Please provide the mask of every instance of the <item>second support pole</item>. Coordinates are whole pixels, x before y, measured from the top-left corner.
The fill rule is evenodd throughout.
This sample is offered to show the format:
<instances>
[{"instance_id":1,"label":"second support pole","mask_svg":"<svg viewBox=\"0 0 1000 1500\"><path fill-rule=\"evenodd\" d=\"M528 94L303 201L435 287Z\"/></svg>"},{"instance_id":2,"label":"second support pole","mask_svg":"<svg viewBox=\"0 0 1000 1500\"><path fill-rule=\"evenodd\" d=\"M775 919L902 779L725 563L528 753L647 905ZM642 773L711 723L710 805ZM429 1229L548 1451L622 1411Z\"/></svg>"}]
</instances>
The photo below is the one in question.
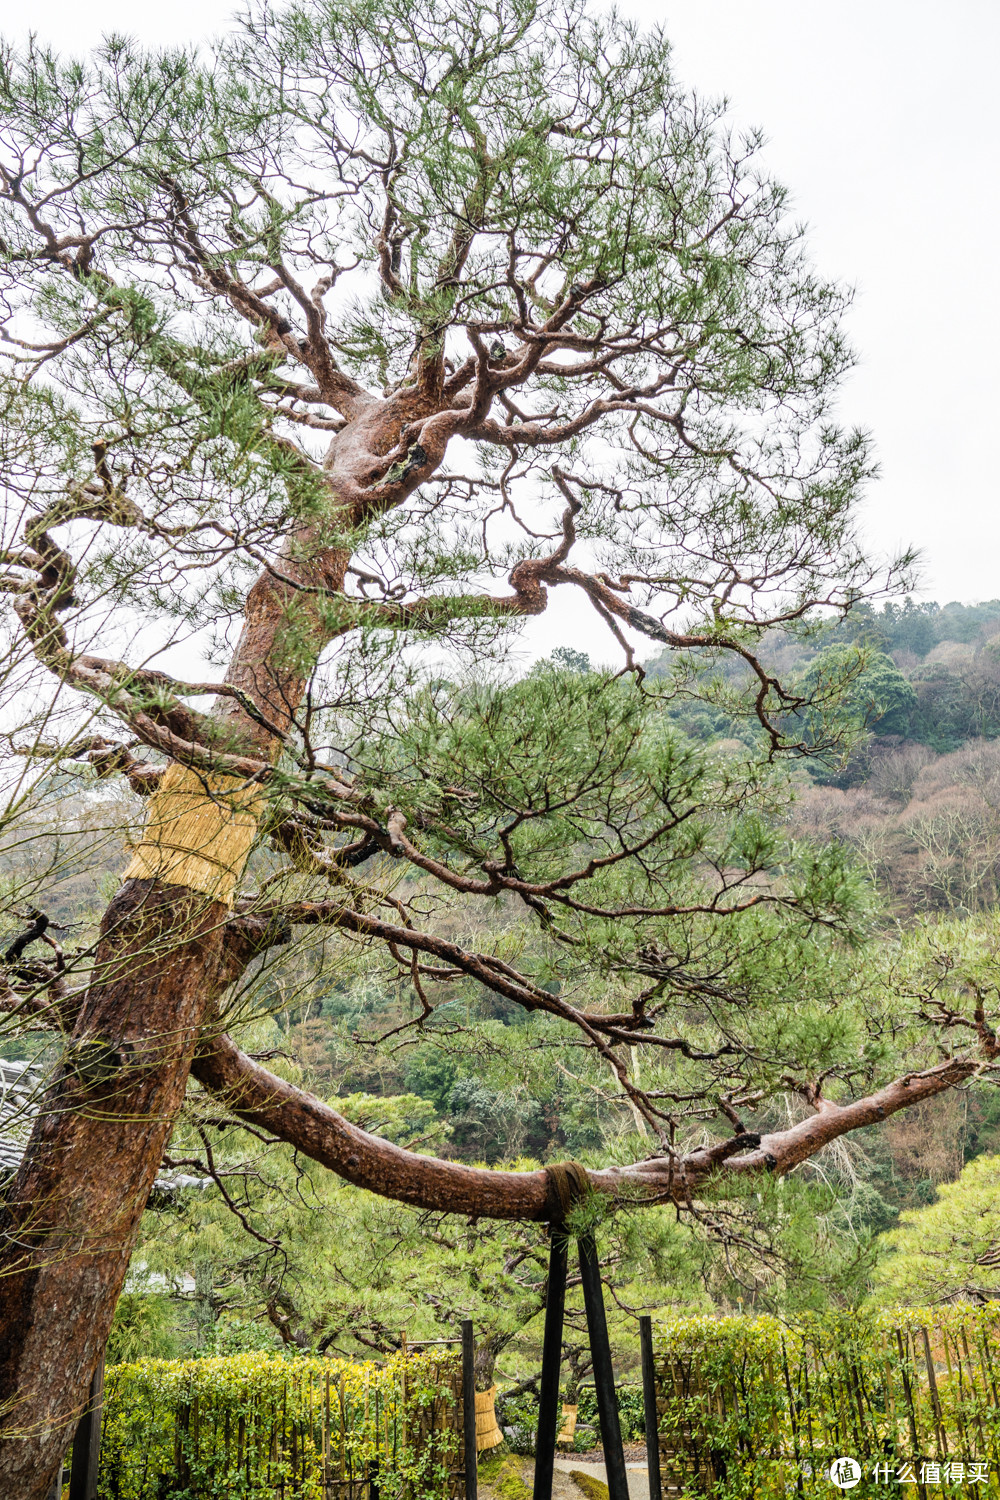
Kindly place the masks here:
<instances>
[{"instance_id":1,"label":"second support pole","mask_svg":"<svg viewBox=\"0 0 1000 1500\"><path fill-rule=\"evenodd\" d=\"M461 1322L462 1340L463 1439L464 1455L465 1500L478 1500L478 1463L475 1400L475 1347L473 1325L470 1319Z\"/></svg>"},{"instance_id":2,"label":"second support pole","mask_svg":"<svg viewBox=\"0 0 1000 1500\"><path fill-rule=\"evenodd\" d=\"M562 1226L554 1224L550 1227L550 1253L546 1298L533 1500L551 1500L554 1471L555 1448L558 1428L561 1352L567 1271L567 1238Z\"/></svg>"},{"instance_id":3,"label":"second support pole","mask_svg":"<svg viewBox=\"0 0 1000 1500\"><path fill-rule=\"evenodd\" d=\"M596 1245L592 1234L586 1234L579 1239L580 1270L588 1327L600 1426L609 1496L609 1500L629 1500L627 1479L612 1361Z\"/></svg>"}]
</instances>

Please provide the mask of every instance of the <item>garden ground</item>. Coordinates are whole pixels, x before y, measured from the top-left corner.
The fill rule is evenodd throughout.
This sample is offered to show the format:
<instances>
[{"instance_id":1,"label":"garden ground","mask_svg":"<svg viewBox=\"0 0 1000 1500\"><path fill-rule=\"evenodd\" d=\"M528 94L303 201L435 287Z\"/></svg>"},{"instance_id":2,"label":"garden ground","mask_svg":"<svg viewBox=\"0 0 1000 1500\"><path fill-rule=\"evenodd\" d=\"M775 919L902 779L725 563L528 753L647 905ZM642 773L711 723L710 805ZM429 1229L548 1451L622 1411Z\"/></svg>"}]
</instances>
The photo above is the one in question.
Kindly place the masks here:
<instances>
[{"instance_id":1,"label":"garden ground","mask_svg":"<svg viewBox=\"0 0 1000 1500\"><path fill-rule=\"evenodd\" d=\"M551 1500L600 1500L607 1496L605 1465L584 1455L574 1454L567 1456L557 1456ZM479 1489L481 1500L530 1500L534 1475L534 1459L509 1455L501 1460L481 1465ZM649 1493L646 1463L627 1460L630 1500L648 1500Z\"/></svg>"}]
</instances>

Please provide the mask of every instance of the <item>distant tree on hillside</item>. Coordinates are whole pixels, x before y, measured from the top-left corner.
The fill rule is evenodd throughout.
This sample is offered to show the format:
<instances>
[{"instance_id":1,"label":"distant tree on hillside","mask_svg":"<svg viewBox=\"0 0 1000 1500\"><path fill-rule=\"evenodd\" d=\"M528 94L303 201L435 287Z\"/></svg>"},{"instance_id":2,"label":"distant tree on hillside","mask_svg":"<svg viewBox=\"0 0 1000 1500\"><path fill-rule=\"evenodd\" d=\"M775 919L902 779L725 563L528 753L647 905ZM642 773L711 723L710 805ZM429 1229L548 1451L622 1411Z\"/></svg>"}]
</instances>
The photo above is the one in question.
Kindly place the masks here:
<instances>
[{"instance_id":1,"label":"distant tree on hillside","mask_svg":"<svg viewBox=\"0 0 1000 1500\"><path fill-rule=\"evenodd\" d=\"M914 688L886 654L869 648L840 643L827 646L815 657L801 679L801 690L811 706L799 712L806 725L806 738L813 737L820 741L830 733L831 722L839 727L850 754L835 761L830 755L812 760L810 770L818 781L847 785L863 776L866 760L857 753L872 736L905 738L917 700Z\"/></svg>"}]
</instances>

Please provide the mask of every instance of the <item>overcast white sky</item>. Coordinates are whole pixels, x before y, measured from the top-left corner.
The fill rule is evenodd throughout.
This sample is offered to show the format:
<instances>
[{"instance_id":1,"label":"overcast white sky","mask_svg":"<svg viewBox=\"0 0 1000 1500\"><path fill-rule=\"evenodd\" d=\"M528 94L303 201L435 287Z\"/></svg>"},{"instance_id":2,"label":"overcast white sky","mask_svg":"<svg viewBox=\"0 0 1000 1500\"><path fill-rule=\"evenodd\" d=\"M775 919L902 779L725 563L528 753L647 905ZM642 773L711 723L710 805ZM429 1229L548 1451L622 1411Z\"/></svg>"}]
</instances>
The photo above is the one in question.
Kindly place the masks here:
<instances>
[{"instance_id":1,"label":"overcast white sky","mask_svg":"<svg viewBox=\"0 0 1000 1500\"><path fill-rule=\"evenodd\" d=\"M705 92L729 96L734 120L760 124L770 139L766 157L773 172L791 188L821 270L856 285L857 299L849 324L862 361L845 394L844 413L874 431L883 469L868 506L869 534L882 549L911 541L924 552L925 594L942 602L1000 596L1000 479L994 453L1000 403L998 236L1000 232L1000 120L997 109L996 68L1000 50L1000 7L995 0L952 0L947 6L922 0L663 0L656 5L630 0L628 12L666 22L680 76Z\"/></svg>"},{"instance_id":2,"label":"overcast white sky","mask_svg":"<svg viewBox=\"0 0 1000 1500\"><path fill-rule=\"evenodd\" d=\"M969 600L1000 596L998 474L994 447L1000 396L1000 168L1000 142L995 75L1000 49L1000 7L995 0L952 0L948 8L921 0L625 0L622 9L644 20L664 20L674 41L677 74L706 94L729 96L734 123L763 126L769 139L766 159L772 171L792 189L798 214L811 225L811 242L819 269L858 287L850 328L862 360L845 393L843 415L874 430L883 470L866 510L869 536L879 551L912 542L924 552L924 597ZM82 51L107 30L125 31L154 44L204 39L226 26L233 0L175 0L138 6L128 0L35 0L21 11L7 5L1 30L10 38L31 28L66 51ZM545 620L546 647L563 640L602 650L578 616L561 607Z\"/></svg>"}]
</instances>

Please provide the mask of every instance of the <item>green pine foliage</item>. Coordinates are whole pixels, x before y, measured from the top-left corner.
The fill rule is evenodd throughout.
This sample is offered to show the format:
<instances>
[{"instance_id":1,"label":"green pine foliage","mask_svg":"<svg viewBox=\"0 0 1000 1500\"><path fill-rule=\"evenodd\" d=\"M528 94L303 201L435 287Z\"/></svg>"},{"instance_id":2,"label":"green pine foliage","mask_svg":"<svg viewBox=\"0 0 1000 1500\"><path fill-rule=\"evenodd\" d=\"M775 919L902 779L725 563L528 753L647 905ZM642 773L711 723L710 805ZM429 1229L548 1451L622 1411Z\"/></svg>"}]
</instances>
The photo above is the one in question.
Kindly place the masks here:
<instances>
[{"instance_id":1,"label":"green pine foliage","mask_svg":"<svg viewBox=\"0 0 1000 1500\"><path fill-rule=\"evenodd\" d=\"M875 1276L876 1295L881 1299L917 1304L935 1305L959 1299L976 1303L997 1299L1000 1284L1000 1158L986 1153L969 1161L954 1181L939 1184L934 1202L902 1213L899 1225L884 1236Z\"/></svg>"}]
</instances>

